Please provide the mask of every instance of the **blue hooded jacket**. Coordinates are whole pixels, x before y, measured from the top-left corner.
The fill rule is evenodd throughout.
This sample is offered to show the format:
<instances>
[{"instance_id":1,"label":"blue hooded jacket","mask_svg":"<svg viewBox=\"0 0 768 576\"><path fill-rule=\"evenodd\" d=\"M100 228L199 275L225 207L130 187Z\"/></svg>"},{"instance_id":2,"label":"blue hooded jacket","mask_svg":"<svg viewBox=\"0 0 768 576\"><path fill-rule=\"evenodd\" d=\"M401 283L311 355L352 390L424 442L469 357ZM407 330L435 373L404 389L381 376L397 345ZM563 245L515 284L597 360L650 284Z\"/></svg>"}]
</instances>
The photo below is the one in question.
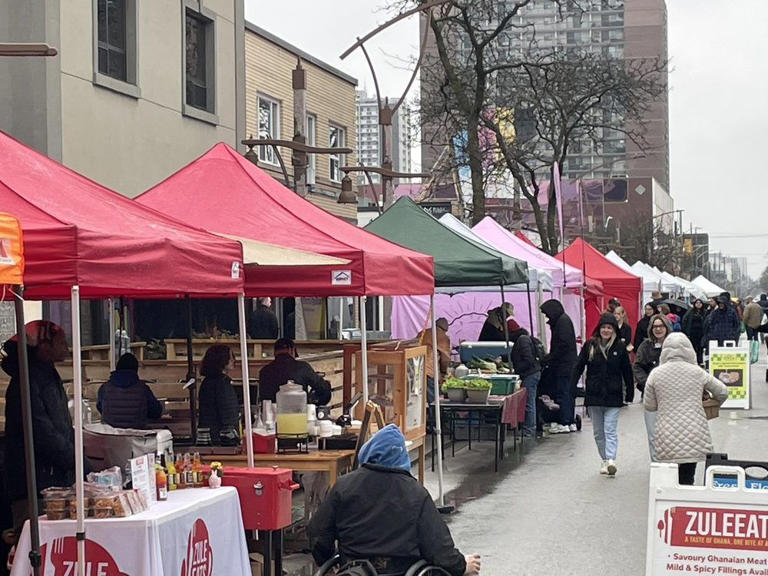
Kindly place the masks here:
<instances>
[{"instance_id":1,"label":"blue hooded jacket","mask_svg":"<svg viewBox=\"0 0 768 576\"><path fill-rule=\"evenodd\" d=\"M359 460L361 465L370 464L386 468L403 470L410 473L411 469L411 464L405 442L405 438L399 428L393 424L389 424L376 433L369 441L364 444L359 453Z\"/></svg>"}]
</instances>

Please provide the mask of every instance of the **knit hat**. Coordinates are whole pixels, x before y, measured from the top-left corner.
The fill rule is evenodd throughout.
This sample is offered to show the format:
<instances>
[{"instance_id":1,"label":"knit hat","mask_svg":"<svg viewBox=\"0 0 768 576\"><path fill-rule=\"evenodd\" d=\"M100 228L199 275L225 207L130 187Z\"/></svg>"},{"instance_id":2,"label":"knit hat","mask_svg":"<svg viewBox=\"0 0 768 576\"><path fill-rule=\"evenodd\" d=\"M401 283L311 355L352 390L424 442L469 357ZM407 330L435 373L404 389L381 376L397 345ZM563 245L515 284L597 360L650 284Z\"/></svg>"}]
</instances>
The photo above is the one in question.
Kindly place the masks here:
<instances>
[{"instance_id":1,"label":"knit hat","mask_svg":"<svg viewBox=\"0 0 768 576\"><path fill-rule=\"evenodd\" d=\"M513 333L519 331L521 328L519 324L512 318L511 318L507 320L507 325L508 331L509 333Z\"/></svg>"},{"instance_id":2,"label":"knit hat","mask_svg":"<svg viewBox=\"0 0 768 576\"><path fill-rule=\"evenodd\" d=\"M25 326L26 339L28 347L36 347L42 342L52 342L56 334L63 331L61 327L53 322L45 320L35 320L28 322ZM18 334L11 338L12 341L18 341Z\"/></svg>"},{"instance_id":3,"label":"knit hat","mask_svg":"<svg viewBox=\"0 0 768 576\"><path fill-rule=\"evenodd\" d=\"M607 324L611 326L617 334L619 328L618 323L614 315L610 313L603 313L600 317L598 324L595 331L596 334L599 334L599 331L602 326Z\"/></svg>"},{"instance_id":4,"label":"knit hat","mask_svg":"<svg viewBox=\"0 0 768 576\"><path fill-rule=\"evenodd\" d=\"M119 359L116 365L116 370L130 370L138 373L139 364L138 360L134 354L130 353L124 353Z\"/></svg>"}]
</instances>

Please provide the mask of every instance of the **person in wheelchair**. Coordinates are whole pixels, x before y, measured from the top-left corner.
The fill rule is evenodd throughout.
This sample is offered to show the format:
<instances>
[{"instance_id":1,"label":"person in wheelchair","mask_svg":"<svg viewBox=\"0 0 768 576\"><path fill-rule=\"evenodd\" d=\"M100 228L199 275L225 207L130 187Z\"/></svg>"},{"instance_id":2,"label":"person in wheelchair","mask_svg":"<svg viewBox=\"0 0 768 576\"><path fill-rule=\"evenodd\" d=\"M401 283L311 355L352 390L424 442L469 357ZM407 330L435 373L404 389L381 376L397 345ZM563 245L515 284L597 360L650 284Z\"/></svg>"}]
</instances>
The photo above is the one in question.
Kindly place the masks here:
<instances>
[{"instance_id":1,"label":"person in wheelchair","mask_svg":"<svg viewBox=\"0 0 768 576\"><path fill-rule=\"evenodd\" d=\"M421 559L453 576L478 575L481 567L480 555L475 554L464 557L455 546L447 526L441 517L429 493L410 473L411 465L403 434L397 426L390 424L379 431L361 448L359 456L360 468L342 477L329 492L310 522L309 533L313 556L318 566L322 566L338 552L340 566L367 559L379 575L401 575Z\"/></svg>"}]
</instances>

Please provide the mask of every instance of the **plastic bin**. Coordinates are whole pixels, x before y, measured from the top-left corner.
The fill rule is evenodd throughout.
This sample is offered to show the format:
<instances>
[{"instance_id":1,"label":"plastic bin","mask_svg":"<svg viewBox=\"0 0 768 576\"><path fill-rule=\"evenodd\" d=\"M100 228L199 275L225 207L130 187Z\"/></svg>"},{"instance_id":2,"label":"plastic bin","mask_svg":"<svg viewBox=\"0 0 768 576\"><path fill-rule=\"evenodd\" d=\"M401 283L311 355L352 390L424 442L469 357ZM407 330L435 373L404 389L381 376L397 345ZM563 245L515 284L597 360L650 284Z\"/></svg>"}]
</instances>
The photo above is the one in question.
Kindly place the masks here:
<instances>
[{"instance_id":1,"label":"plastic bin","mask_svg":"<svg viewBox=\"0 0 768 576\"><path fill-rule=\"evenodd\" d=\"M518 375L500 374L496 375L482 374L471 374L461 378L464 380L481 379L488 380L492 383L490 394L493 395L508 395L514 393L520 380Z\"/></svg>"}]
</instances>

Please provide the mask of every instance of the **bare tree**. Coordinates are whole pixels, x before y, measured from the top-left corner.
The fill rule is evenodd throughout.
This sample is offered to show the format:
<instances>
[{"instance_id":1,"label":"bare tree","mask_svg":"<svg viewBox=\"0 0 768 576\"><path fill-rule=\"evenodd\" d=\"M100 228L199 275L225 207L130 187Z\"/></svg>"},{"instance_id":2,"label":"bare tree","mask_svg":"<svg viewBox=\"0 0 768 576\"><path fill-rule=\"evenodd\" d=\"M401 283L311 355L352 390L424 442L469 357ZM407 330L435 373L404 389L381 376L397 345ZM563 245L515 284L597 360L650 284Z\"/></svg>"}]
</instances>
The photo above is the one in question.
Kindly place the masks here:
<instances>
[{"instance_id":1,"label":"bare tree","mask_svg":"<svg viewBox=\"0 0 768 576\"><path fill-rule=\"evenodd\" d=\"M477 222L486 215L485 200L487 184L497 178L512 179L531 206L543 247L547 252L556 253L560 242L556 227L557 206L552 185L547 188L548 200L545 213L540 195L544 181L550 181L555 162L563 166L574 145L588 141L602 142L602 130L613 130L635 142L641 150L645 147L643 117L653 100L665 90L666 62L625 61L586 50L540 48L535 28L528 24L521 24L520 11L530 4L532 0L448 0L429 18L422 19L432 36L422 63L422 95L419 106L423 126L422 139L427 145L452 148L452 169L461 169L469 173L473 203L473 221ZM558 2L560 18L580 13L579 1ZM414 3L404 0L393 4L402 9Z\"/></svg>"}]
</instances>

